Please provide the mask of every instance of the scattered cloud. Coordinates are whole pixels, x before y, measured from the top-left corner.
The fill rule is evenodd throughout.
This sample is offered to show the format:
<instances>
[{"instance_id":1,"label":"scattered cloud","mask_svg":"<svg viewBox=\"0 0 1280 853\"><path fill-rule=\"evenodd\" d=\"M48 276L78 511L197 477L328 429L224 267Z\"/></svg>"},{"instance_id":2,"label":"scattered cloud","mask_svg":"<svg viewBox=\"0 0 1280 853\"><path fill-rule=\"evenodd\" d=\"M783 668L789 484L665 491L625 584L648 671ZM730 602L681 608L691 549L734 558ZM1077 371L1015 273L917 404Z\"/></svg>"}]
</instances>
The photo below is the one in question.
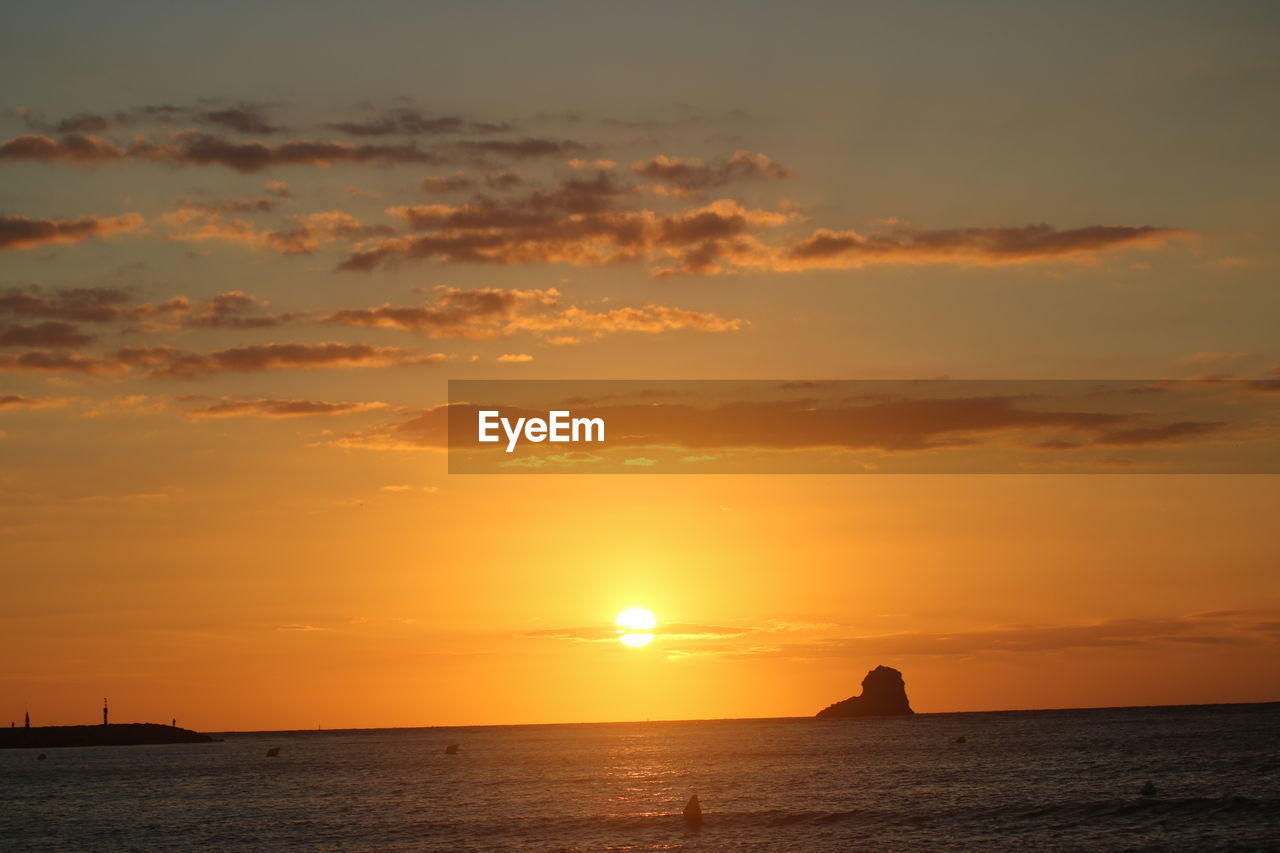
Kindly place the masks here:
<instances>
[{"instance_id":1,"label":"scattered cloud","mask_svg":"<svg viewBox=\"0 0 1280 853\"><path fill-rule=\"evenodd\" d=\"M33 409L62 406L69 402L68 398L40 397L33 398L17 394L5 394L0 396L0 410L13 409Z\"/></svg>"},{"instance_id":2,"label":"scattered cloud","mask_svg":"<svg viewBox=\"0 0 1280 853\"><path fill-rule=\"evenodd\" d=\"M277 143L258 140L240 141L196 129L186 129L157 140L139 136L126 145L118 145L101 136L72 132L55 137L35 134L22 135L0 145L0 162L37 162L76 165L96 165L125 162L156 163L183 166L220 166L247 173L288 166L329 167L344 164L371 165L420 165L436 166L468 162L485 162L492 158L515 160L548 157L562 158L586 152L589 147L576 141L539 138L507 140L459 140L434 148L421 148L414 141L394 144L315 140L290 140Z\"/></svg>"},{"instance_id":3,"label":"scattered cloud","mask_svg":"<svg viewBox=\"0 0 1280 853\"><path fill-rule=\"evenodd\" d=\"M1193 617L1170 617L1166 618L1118 618L1082 624L1013 625L948 632L905 632L893 634L825 639L807 643L785 643L755 652L739 651L735 653L752 656L763 654L794 659L875 655L923 655L954 656L987 653L1022 653L1053 652L1086 648L1111 648L1162 645L1167 643L1213 645L1238 645L1276 640L1243 624L1209 625Z\"/></svg>"},{"instance_id":4,"label":"scattered cloud","mask_svg":"<svg viewBox=\"0 0 1280 853\"><path fill-rule=\"evenodd\" d=\"M1107 432L1097 437L1093 444L1108 446L1139 446L1157 444L1179 443L1189 439L1193 439L1223 431L1228 425L1225 421L1199 422L1184 421L1155 427L1143 427Z\"/></svg>"},{"instance_id":5,"label":"scattered cloud","mask_svg":"<svg viewBox=\"0 0 1280 853\"><path fill-rule=\"evenodd\" d=\"M37 287L0 291L0 318L31 320L46 319L57 322L39 324L38 328L48 327L51 335L70 328L67 321L101 324L136 322L144 329L150 331L190 328L271 328L295 321L303 315L295 313L269 314L264 312L271 304L238 291L229 291L205 300L193 301L184 296L174 296L160 303L136 303L128 291L111 288L81 288L47 291ZM57 346L51 343L30 343L29 346Z\"/></svg>"},{"instance_id":6,"label":"scattered cloud","mask_svg":"<svg viewBox=\"0 0 1280 853\"><path fill-rule=\"evenodd\" d=\"M1086 259L1106 250L1124 247L1153 248L1172 240L1188 238L1189 232L1173 228L1149 226L1094 226L1065 230L1042 224L1017 227L989 228L965 228L931 231L909 228L863 235L856 232L820 229L810 236L786 247L773 257L772 267L783 270L855 268L872 264L903 263L913 264L950 263L994 265L1063 259Z\"/></svg>"},{"instance_id":7,"label":"scattered cloud","mask_svg":"<svg viewBox=\"0 0 1280 853\"><path fill-rule=\"evenodd\" d=\"M284 229L264 228L242 218L230 218L207 206L189 206L166 212L160 220L171 228L170 239L186 242L221 240L258 248L264 248L286 255L309 254L326 243L337 241L349 242L377 236L387 236L395 233L395 229L386 225L365 225L353 216L340 210L334 210L291 217L292 226Z\"/></svg>"},{"instance_id":8,"label":"scattered cloud","mask_svg":"<svg viewBox=\"0 0 1280 853\"><path fill-rule=\"evenodd\" d=\"M743 627L677 623L661 624L654 629L657 643L669 654L718 655L729 659L770 657L790 660L911 655L951 657L991 654L1049 653L1090 648L1103 649L1168 645L1242 645L1280 642L1280 623L1267 619L1265 614L1228 611L1206 620L1203 615L1144 618L1114 618L1081 623L979 626L953 631L905 631L885 634L849 635L840 626L829 623L800 624L772 623ZM609 624L545 629L519 634L521 638L589 643L612 643L618 641L618 630Z\"/></svg>"},{"instance_id":9,"label":"scattered cloud","mask_svg":"<svg viewBox=\"0 0 1280 853\"><path fill-rule=\"evenodd\" d=\"M60 218L40 219L11 215L0 215L0 250L24 250L46 245L77 243L92 237L103 237L137 230L143 223L143 217L134 212L113 217L103 217L89 216L71 219Z\"/></svg>"},{"instance_id":10,"label":"scattered cloud","mask_svg":"<svg viewBox=\"0 0 1280 853\"><path fill-rule=\"evenodd\" d=\"M52 291L45 291L37 287L7 289L0 291L0 316L15 318L43 318L78 322L109 323L134 318L132 309L125 307L133 300L127 291L115 288L74 288Z\"/></svg>"},{"instance_id":11,"label":"scattered cloud","mask_svg":"<svg viewBox=\"0 0 1280 853\"><path fill-rule=\"evenodd\" d=\"M786 179L794 176L793 170L761 153L753 154L739 149L730 159L706 163L697 159L684 159L659 155L651 159L633 164L632 171L641 176L674 187L678 194L689 194L722 187L735 181L767 179Z\"/></svg>"},{"instance_id":12,"label":"scattered cloud","mask_svg":"<svg viewBox=\"0 0 1280 853\"><path fill-rule=\"evenodd\" d=\"M344 309L321 318L321 322L336 325L390 328L437 337L485 339L511 335L523 331L555 339L562 332L573 330L597 336L609 333L628 332L654 333L685 329L704 332L736 331L746 326L746 321L715 314L652 304L595 311L577 306L563 304L561 294L555 289L462 289L440 286L433 290L433 301L419 306L394 306L387 304L372 309Z\"/></svg>"},{"instance_id":13,"label":"scattered cloud","mask_svg":"<svg viewBox=\"0 0 1280 853\"><path fill-rule=\"evenodd\" d=\"M422 179L420 186L426 192L432 194L445 194L470 190L475 188L475 181L466 171L456 171L452 175L444 176L432 176Z\"/></svg>"},{"instance_id":14,"label":"scattered cloud","mask_svg":"<svg viewBox=\"0 0 1280 853\"><path fill-rule=\"evenodd\" d=\"M385 408L386 404L382 402L334 402L314 400L257 398L253 399L235 399L224 397L215 401L205 402L187 411L187 416L194 419L203 419L250 416L277 418L338 415L365 412ZM200 401L207 398L187 397L183 401Z\"/></svg>"},{"instance_id":15,"label":"scattered cloud","mask_svg":"<svg viewBox=\"0 0 1280 853\"><path fill-rule=\"evenodd\" d=\"M1250 358L1250 353L1241 351L1230 352L1216 351L1199 351L1187 357L1183 362L1193 365L1219 365L1238 362Z\"/></svg>"},{"instance_id":16,"label":"scattered cloud","mask_svg":"<svg viewBox=\"0 0 1280 853\"><path fill-rule=\"evenodd\" d=\"M325 127L350 135L364 137L393 136L429 136L452 135L468 133L479 134L503 133L513 130L512 124L476 121L454 115L432 115L413 108L393 108L362 120L330 123Z\"/></svg>"},{"instance_id":17,"label":"scattered cloud","mask_svg":"<svg viewBox=\"0 0 1280 853\"><path fill-rule=\"evenodd\" d=\"M189 352L168 346L141 346L125 347L102 356L80 356L43 350L31 351L15 355L0 355L0 371L17 372L35 371L97 375L125 375L136 371L149 378L194 379L225 373L242 373L284 369L346 368L423 365L436 364L449 359L444 353L421 354L402 348L328 342L319 344L273 343L240 346L206 353Z\"/></svg>"},{"instance_id":18,"label":"scattered cloud","mask_svg":"<svg viewBox=\"0 0 1280 853\"><path fill-rule=\"evenodd\" d=\"M50 321L33 325L0 326L0 348L13 347L56 348L78 348L86 346L94 340L94 336L80 331L78 327L64 322Z\"/></svg>"},{"instance_id":19,"label":"scattered cloud","mask_svg":"<svg viewBox=\"0 0 1280 853\"><path fill-rule=\"evenodd\" d=\"M698 624L694 623L667 623L660 624L647 633L652 633L657 637L671 639L721 639L739 637L754 633L761 629ZM581 642L617 642L621 632L616 626L603 624L566 628L554 628L531 631L520 634L521 638L538 639L557 639Z\"/></svg>"}]
</instances>

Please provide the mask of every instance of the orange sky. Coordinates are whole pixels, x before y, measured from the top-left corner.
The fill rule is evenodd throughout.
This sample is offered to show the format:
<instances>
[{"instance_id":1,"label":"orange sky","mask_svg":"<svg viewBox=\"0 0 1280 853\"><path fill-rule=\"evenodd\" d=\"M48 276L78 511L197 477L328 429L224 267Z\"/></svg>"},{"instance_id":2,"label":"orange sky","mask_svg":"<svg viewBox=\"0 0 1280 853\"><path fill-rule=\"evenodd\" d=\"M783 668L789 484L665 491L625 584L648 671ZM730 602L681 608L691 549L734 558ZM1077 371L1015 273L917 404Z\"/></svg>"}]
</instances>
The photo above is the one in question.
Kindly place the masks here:
<instances>
[{"instance_id":1,"label":"orange sky","mask_svg":"<svg viewBox=\"0 0 1280 853\"><path fill-rule=\"evenodd\" d=\"M1269 395L1277 380L1274 199L1277 189L1274 40L1249 9L1103 21L1026 12L1004 33L940 5L925 25L904 11L830 9L810 21L751 7L728 30L707 8L684 12L678 33L619 6L586 18L518 11L498 34L478 12L418 10L375 23L380 50L336 68L345 33L371 24L340 8L301 25L270 9L251 28L192 9L182 55L139 20L85 8L74 31L44 9L25 10L24 37L0 52L9 98L0 128L0 573L0 719L91 723L105 694L117 720L169 720L208 730L804 715L850 695L877 663L901 668L917 711L1280 700L1275 476L1115 474L1078 476L449 476L442 452L413 439L414 420L445 402L447 379L1131 379L1245 377ZM607 636L617 612L633 605L658 614L658 639L634 650ZM425 57L419 35L453 33Z\"/></svg>"}]
</instances>

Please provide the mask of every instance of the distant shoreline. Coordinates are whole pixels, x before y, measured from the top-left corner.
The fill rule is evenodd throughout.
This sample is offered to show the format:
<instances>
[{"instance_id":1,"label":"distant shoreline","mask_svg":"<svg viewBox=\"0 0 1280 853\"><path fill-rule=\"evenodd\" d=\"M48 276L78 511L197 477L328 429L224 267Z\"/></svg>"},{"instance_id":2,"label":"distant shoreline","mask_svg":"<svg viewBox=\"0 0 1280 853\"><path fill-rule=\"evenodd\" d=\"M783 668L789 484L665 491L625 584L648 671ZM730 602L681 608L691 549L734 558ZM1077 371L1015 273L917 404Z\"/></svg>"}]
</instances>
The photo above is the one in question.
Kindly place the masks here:
<instances>
[{"instance_id":1,"label":"distant shoreline","mask_svg":"<svg viewBox=\"0 0 1280 853\"><path fill-rule=\"evenodd\" d=\"M520 728L555 726L596 726L691 723L702 722L792 721L809 720L840 724L850 721L854 725L864 722L880 720L908 720L929 717L1005 714L1050 714L1095 711L1182 709L1267 706L1280 704L1280 699L1265 701L1151 705L1010 709L975 711L918 712L908 717L896 716L870 716L855 718L820 718L812 716L691 718L686 719L605 721L577 721L542 723L454 724L411 726L307 728L298 729L220 730L211 733L215 735L268 735L428 730L463 729Z\"/></svg>"}]
</instances>

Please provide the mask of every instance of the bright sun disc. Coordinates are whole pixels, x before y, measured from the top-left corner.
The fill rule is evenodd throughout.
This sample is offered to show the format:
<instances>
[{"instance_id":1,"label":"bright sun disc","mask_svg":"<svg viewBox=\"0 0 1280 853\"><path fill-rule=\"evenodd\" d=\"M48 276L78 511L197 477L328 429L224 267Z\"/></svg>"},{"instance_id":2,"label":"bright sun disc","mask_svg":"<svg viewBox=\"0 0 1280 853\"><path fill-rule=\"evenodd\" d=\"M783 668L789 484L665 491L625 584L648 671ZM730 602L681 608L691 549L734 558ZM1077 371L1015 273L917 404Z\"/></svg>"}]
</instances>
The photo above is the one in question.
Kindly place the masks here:
<instances>
[{"instance_id":1,"label":"bright sun disc","mask_svg":"<svg viewBox=\"0 0 1280 853\"><path fill-rule=\"evenodd\" d=\"M653 630L657 624L657 619L651 611L643 608L629 608L619 613L615 621L620 642L629 647L639 647L647 645L654 640Z\"/></svg>"}]
</instances>

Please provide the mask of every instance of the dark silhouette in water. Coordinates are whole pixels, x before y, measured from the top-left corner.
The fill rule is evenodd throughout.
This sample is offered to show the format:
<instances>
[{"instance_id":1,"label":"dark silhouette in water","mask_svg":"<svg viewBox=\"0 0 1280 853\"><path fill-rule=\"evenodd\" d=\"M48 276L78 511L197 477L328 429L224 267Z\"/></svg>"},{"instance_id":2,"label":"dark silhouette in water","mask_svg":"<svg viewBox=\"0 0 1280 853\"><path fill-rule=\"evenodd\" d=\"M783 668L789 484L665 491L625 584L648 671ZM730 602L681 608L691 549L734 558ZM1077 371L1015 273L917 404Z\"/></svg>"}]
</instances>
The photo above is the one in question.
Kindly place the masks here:
<instances>
[{"instance_id":1,"label":"dark silhouette in water","mask_svg":"<svg viewBox=\"0 0 1280 853\"><path fill-rule=\"evenodd\" d=\"M858 696L834 703L818 713L817 717L847 717L909 715L914 713L909 704L901 671L881 665L870 671L862 681L862 693Z\"/></svg>"},{"instance_id":2,"label":"dark silhouette in water","mask_svg":"<svg viewBox=\"0 0 1280 853\"><path fill-rule=\"evenodd\" d=\"M1148 780L1142 787L1140 791L1141 795L1145 798L1150 798L1155 796L1156 792L1156 788L1152 782Z\"/></svg>"},{"instance_id":3,"label":"dark silhouette in water","mask_svg":"<svg viewBox=\"0 0 1280 853\"><path fill-rule=\"evenodd\" d=\"M687 803L683 811L683 818L685 822L693 825L700 824L702 820L702 813L698 796L694 793Z\"/></svg>"},{"instance_id":4,"label":"dark silhouette in water","mask_svg":"<svg viewBox=\"0 0 1280 853\"><path fill-rule=\"evenodd\" d=\"M455 743L447 746L445 750L446 754L456 754L459 748L459 744Z\"/></svg>"},{"instance_id":5,"label":"dark silhouette in water","mask_svg":"<svg viewBox=\"0 0 1280 853\"><path fill-rule=\"evenodd\" d=\"M958 744L964 744L967 742L967 738L963 735L955 738L953 743Z\"/></svg>"},{"instance_id":6,"label":"dark silhouette in water","mask_svg":"<svg viewBox=\"0 0 1280 853\"><path fill-rule=\"evenodd\" d=\"M72 726L53 726L22 728L0 729L0 749L15 748L49 748L70 747L218 742L218 739L190 730L153 723Z\"/></svg>"},{"instance_id":7,"label":"dark silhouette in water","mask_svg":"<svg viewBox=\"0 0 1280 853\"><path fill-rule=\"evenodd\" d=\"M267 750L266 755L268 757L277 757L280 752L280 747L272 747Z\"/></svg>"}]
</instances>

